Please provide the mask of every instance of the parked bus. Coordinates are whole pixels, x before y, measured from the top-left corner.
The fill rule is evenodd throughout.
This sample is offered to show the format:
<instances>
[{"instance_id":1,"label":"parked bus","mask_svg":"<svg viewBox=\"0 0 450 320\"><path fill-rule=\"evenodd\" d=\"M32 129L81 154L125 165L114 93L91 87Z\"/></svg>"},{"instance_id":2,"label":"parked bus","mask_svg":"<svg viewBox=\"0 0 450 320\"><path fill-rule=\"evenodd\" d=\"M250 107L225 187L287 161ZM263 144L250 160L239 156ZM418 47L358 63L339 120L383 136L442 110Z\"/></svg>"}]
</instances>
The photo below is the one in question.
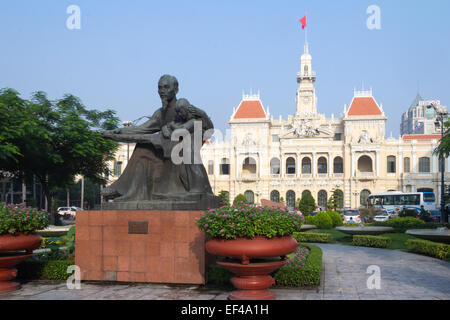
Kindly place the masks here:
<instances>
[{"instance_id":1,"label":"parked bus","mask_svg":"<svg viewBox=\"0 0 450 320\"><path fill-rule=\"evenodd\" d=\"M392 213L396 210L401 210L405 207L406 208L414 208L419 210L423 205L425 210L436 210L436 201L435 196L433 192L416 192L412 193L394 192L387 192L383 193L373 194L368 197L368 207L384 208L388 213Z\"/></svg>"}]
</instances>

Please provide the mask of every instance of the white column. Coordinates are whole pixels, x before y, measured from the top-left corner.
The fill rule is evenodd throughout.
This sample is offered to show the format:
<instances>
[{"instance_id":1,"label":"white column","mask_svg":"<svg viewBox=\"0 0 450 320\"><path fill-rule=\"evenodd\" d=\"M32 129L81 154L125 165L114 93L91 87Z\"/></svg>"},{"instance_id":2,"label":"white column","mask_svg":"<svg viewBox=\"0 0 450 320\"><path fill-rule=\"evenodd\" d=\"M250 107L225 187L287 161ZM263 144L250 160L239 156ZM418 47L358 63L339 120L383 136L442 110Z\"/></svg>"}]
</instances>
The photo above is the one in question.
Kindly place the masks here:
<instances>
[{"instance_id":1,"label":"white column","mask_svg":"<svg viewBox=\"0 0 450 320\"><path fill-rule=\"evenodd\" d=\"M236 158L235 167L236 165L235 171L236 177L234 178L238 178L239 176L239 169L240 165L239 160L239 156L237 152L236 154ZM231 172L231 168L230 169L230 174ZM230 166L231 167L231 163Z\"/></svg>"},{"instance_id":2,"label":"white column","mask_svg":"<svg viewBox=\"0 0 450 320\"><path fill-rule=\"evenodd\" d=\"M262 163L263 159L262 158L261 152L258 152L259 158L259 178L262 178Z\"/></svg>"},{"instance_id":3,"label":"white column","mask_svg":"<svg viewBox=\"0 0 450 320\"><path fill-rule=\"evenodd\" d=\"M312 177L316 177L316 172L317 170L316 171L317 166L316 161L317 161L316 157L316 153L314 152L313 151L312 158Z\"/></svg>"},{"instance_id":4,"label":"white column","mask_svg":"<svg viewBox=\"0 0 450 320\"><path fill-rule=\"evenodd\" d=\"M438 171L439 165L438 160L436 155L434 154L433 153L432 162L432 173L438 173L439 169Z\"/></svg>"},{"instance_id":5,"label":"white column","mask_svg":"<svg viewBox=\"0 0 450 320\"><path fill-rule=\"evenodd\" d=\"M356 175L356 171L355 160L355 156L354 152L351 152L351 177L357 176Z\"/></svg>"},{"instance_id":6,"label":"white column","mask_svg":"<svg viewBox=\"0 0 450 320\"><path fill-rule=\"evenodd\" d=\"M332 154L330 151L328 154L328 174L330 179L332 176L332 175L333 169L332 171L333 165L333 159Z\"/></svg>"},{"instance_id":7,"label":"white column","mask_svg":"<svg viewBox=\"0 0 450 320\"><path fill-rule=\"evenodd\" d=\"M448 161L447 166L447 172L450 172L450 156L448 159L447 157L447 163Z\"/></svg>"},{"instance_id":8,"label":"white column","mask_svg":"<svg viewBox=\"0 0 450 320\"><path fill-rule=\"evenodd\" d=\"M417 158L416 153L417 152L413 151L412 158L412 173L417 173Z\"/></svg>"},{"instance_id":9,"label":"white column","mask_svg":"<svg viewBox=\"0 0 450 320\"><path fill-rule=\"evenodd\" d=\"M379 171L380 167L379 164L379 160L380 156L379 155L379 151L376 151L376 175L379 176Z\"/></svg>"},{"instance_id":10,"label":"white column","mask_svg":"<svg viewBox=\"0 0 450 320\"><path fill-rule=\"evenodd\" d=\"M284 158L283 154L281 154L280 161L280 170L281 178L284 178L284 171L285 173L284 166L285 168Z\"/></svg>"},{"instance_id":11,"label":"white column","mask_svg":"<svg viewBox=\"0 0 450 320\"><path fill-rule=\"evenodd\" d=\"M297 162L296 160L297 165L297 169L296 174L297 172L297 178L300 178L301 170L300 153L297 153Z\"/></svg>"},{"instance_id":12,"label":"white column","mask_svg":"<svg viewBox=\"0 0 450 320\"><path fill-rule=\"evenodd\" d=\"M400 176L403 171L403 156L402 152L399 152L398 161L398 168L397 175Z\"/></svg>"}]
</instances>

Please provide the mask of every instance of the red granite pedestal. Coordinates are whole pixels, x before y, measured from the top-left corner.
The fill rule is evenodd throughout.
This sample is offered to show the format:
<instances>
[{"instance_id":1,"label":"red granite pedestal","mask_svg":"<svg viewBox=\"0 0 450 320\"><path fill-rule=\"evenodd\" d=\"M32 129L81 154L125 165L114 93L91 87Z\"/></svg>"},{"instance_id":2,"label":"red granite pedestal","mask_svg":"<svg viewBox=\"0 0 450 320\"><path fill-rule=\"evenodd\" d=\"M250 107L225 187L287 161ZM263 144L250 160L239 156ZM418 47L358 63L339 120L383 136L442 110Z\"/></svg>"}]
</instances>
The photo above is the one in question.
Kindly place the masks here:
<instances>
[{"instance_id":1,"label":"red granite pedestal","mask_svg":"<svg viewBox=\"0 0 450 320\"><path fill-rule=\"evenodd\" d=\"M77 211L76 221L75 264L81 269L81 280L102 281L135 282L189 284L205 284L205 242L204 235L195 224L195 218L200 216L204 211L121 211Z\"/></svg>"}]
</instances>

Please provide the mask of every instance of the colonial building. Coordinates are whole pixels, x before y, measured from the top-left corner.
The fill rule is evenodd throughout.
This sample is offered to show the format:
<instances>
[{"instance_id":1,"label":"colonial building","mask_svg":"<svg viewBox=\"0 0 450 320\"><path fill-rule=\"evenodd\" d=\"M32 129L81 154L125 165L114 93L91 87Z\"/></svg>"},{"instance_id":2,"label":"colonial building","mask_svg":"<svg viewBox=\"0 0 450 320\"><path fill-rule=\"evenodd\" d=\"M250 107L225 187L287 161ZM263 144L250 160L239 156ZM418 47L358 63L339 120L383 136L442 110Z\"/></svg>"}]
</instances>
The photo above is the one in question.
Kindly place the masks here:
<instances>
[{"instance_id":1,"label":"colonial building","mask_svg":"<svg viewBox=\"0 0 450 320\"><path fill-rule=\"evenodd\" d=\"M386 117L382 105L377 102L372 91L354 91L349 105L344 107L343 117L337 118L332 115L330 119L317 111L317 99L315 87L316 75L312 67L312 58L310 53L306 42L300 62L300 71L297 76L299 85L296 95L296 111L286 119L274 119L270 115L269 109L264 107L260 94L243 95L241 103L233 112L229 121L230 129L229 139L220 139L216 135L212 142L202 147L202 158L210 178L211 185L216 194L222 191L228 192L231 200L238 194L244 194L249 200L259 204L262 198L278 202L282 197L291 208L306 191L311 193L320 207L324 208L333 190L340 190L343 196L345 208L357 208L365 204L369 194L394 190L407 192L422 191L434 191L437 196L437 203L440 203L439 169L437 156L433 155L434 148L438 145L440 135L403 135L401 139L386 138ZM445 171L449 173L450 164L446 159Z\"/></svg>"}]
</instances>

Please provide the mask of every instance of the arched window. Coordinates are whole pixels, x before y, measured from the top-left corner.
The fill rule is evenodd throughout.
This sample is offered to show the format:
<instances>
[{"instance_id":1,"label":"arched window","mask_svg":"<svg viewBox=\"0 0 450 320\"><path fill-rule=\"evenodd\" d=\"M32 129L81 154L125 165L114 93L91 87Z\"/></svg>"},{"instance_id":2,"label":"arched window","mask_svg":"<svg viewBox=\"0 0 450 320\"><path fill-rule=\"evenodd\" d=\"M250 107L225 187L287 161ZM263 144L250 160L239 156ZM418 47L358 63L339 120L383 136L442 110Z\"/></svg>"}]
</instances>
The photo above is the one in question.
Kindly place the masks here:
<instances>
[{"instance_id":1,"label":"arched window","mask_svg":"<svg viewBox=\"0 0 450 320\"><path fill-rule=\"evenodd\" d=\"M224 157L221 161L220 170L220 174L223 175L229 175L230 173L230 164L229 159L225 158Z\"/></svg>"},{"instance_id":2,"label":"arched window","mask_svg":"<svg viewBox=\"0 0 450 320\"><path fill-rule=\"evenodd\" d=\"M280 201L280 194L277 190L273 190L270 195L270 200L273 202L279 203Z\"/></svg>"},{"instance_id":3,"label":"arched window","mask_svg":"<svg viewBox=\"0 0 450 320\"><path fill-rule=\"evenodd\" d=\"M404 161L404 173L410 173L410 159L409 157L405 157L403 161Z\"/></svg>"},{"instance_id":4,"label":"arched window","mask_svg":"<svg viewBox=\"0 0 450 320\"><path fill-rule=\"evenodd\" d=\"M286 203L287 207L291 210L294 210L295 208L295 204L296 198L295 192L291 190L289 190L286 194Z\"/></svg>"},{"instance_id":5,"label":"arched window","mask_svg":"<svg viewBox=\"0 0 450 320\"><path fill-rule=\"evenodd\" d=\"M371 193L369 190L363 190L362 192L361 190L360 197L360 206L362 206L367 207L368 203L367 200Z\"/></svg>"},{"instance_id":6,"label":"arched window","mask_svg":"<svg viewBox=\"0 0 450 320\"><path fill-rule=\"evenodd\" d=\"M361 172L373 172L372 161L372 159L368 156L361 156L358 160L358 170Z\"/></svg>"},{"instance_id":7,"label":"arched window","mask_svg":"<svg viewBox=\"0 0 450 320\"><path fill-rule=\"evenodd\" d=\"M422 157L420 158L419 159L419 172L422 173L430 173L430 158L428 157Z\"/></svg>"},{"instance_id":8,"label":"arched window","mask_svg":"<svg viewBox=\"0 0 450 320\"><path fill-rule=\"evenodd\" d=\"M270 162L270 170L271 174L275 175L279 175L280 173L280 160L277 158L273 158Z\"/></svg>"},{"instance_id":9,"label":"arched window","mask_svg":"<svg viewBox=\"0 0 450 320\"><path fill-rule=\"evenodd\" d=\"M324 157L320 157L318 160L318 173L321 174L326 174L328 172L327 169L327 159Z\"/></svg>"},{"instance_id":10,"label":"arched window","mask_svg":"<svg viewBox=\"0 0 450 320\"><path fill-rule=\"evenodd\" d=\"M251 157L247 157L243 162L242 171L243 174L256 174L257 167L255 159Z\"/></svg>"},{"instance_id":11,"label":"arched window","mask_svg":"<svg viewBox=\"0 0 450 320\"><path fill-rule=\"evenodd\" d=\"M246 199L250 204L254 204L254 192L250 190L246 190L248 191L245 191L244 195Z\"/></svg>"},{"instance_id":12,"label":"arched window","mask_svg":"<svg viewBox=\"0 0 450 320\"><path fill-rule=\"evenodd\" d=\"M302 163L302 174L311 174L311 159L309 158L303 158Z\"/></svg>"},{"instance_id":13,"label":"arched window","mask_svg":"<svg viewBox=\"0 0 450 320\"><path fill-rule=\"evenodd\" d=\"M289 157L286 161L286 173L289 174L295 174L296 172L296 168L295 159L291 157Z\"/></svg>"},{"instance_id":14,"label":"arched window","mask_svg":"<svg viewBox=\"0 0 450 320\"><path fill-rule=\"evenodd\" d=\"M209 160L208 163L208 175L213 175L214 173L214 162L213 160Z\"/></svg>"},{"instance_id":15,"label":"arched window","mask_svg":"<svg viewBox=\"0 0 450 320\"><path fill-rule=\"evenodd\" d=\"M387 159L387 173L395 173L396 171L396 157L394 156L388 156Z\"/></svg>"},{"instance_id":16,"label":"arched window","mask_svg":"<svg viewBox=\"0 0 450 320\"><path fill-rule=\"evenodd\" d=\"M335 174L339 174L343 173L343 158L341 157L336 157L334 160L334 172Z\"/></svg>"},{"instance_id":17,"label":"arched window","mask_svg":"<svg viewBox=\"0 0 450 320\"><path fill-rule=\"evenodd\" d=\"M323 211L327 210L327 192L324 190L322 190L318 192L318 207L320 207Z\"/></svg>"},{"instance_id":18,"label":"arched window","mask_svg":"<svg viewBox=\"0 0 450 320\"><path fill-rule=\"evenodd\" d=\"M114 172L113 170L114 176L120 176L122 172L122 161L115 161L114 164Z\"/></svg>"}]
</instances>

